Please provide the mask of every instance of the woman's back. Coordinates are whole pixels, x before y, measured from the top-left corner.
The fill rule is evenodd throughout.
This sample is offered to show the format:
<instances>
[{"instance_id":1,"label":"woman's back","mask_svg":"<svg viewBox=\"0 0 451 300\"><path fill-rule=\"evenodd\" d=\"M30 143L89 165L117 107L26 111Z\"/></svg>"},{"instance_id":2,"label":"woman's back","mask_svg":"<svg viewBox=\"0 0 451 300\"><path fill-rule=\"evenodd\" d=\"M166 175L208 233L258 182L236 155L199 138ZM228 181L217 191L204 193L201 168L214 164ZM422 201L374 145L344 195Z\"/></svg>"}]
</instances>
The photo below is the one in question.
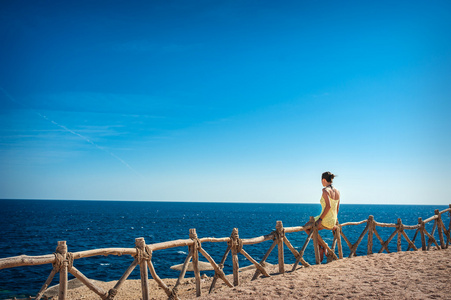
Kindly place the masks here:
<instances>
[{"instance_id":1,"label":"woman's back","mask_svg":"<svg viewBox=\"0 0 451 300\"><path fill-rule=\"evenodd\" d=\"M330 185L330 186L325 187L323 190L327 192L329 196L329 199L338 200L339 202L340 198L340 192L335 188Z\"/></svg>"},{"instance_id":2,"label":"woman's back","mask_svg":"<svg viewBox=\"0 0 451 300\"><path fill-rule=\"evenodd\" d=\"M324 190L327 194L330 205L330 209L329 210L322 220L322 224L325 228L332 229L336 225L338 213L340 199L340 195L339 191L331 186L327 186L329 187L324 188ZM323 212L324 210L326 205L326 201L322 195L320 202L322 207Z\"/></svg>"}]
</instances>

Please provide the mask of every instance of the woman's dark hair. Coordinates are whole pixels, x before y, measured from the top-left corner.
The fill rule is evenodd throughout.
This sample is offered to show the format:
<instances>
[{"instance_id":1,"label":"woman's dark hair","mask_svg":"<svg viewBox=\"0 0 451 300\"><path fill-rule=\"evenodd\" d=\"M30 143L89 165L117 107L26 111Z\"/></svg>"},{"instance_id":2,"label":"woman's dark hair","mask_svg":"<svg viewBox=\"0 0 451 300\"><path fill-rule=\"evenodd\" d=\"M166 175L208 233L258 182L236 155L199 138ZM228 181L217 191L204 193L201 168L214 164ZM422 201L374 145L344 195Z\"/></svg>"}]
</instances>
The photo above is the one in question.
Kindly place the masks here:
<instances>
[{"instance_id":1,"label":"woman's dark hair","mask_svg":"<svg viewBox=\"0 0 451 300\"><path fill-rule=\"evenodd\" d=\"M324 179L328 182L332 182L332 180L338 175L335 175L330 172L324 172L322 175L322 179Z\"/></svg>"}]
</instances>

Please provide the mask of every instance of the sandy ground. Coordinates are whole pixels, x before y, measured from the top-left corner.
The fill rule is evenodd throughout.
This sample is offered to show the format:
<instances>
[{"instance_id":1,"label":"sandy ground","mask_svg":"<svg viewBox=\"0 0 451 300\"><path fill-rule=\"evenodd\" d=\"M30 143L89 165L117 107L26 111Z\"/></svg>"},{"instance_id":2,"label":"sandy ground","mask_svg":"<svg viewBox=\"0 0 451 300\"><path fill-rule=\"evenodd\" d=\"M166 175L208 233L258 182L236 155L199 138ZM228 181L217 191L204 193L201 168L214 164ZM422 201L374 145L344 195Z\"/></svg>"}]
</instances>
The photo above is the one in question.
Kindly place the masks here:
<instances>
[{"instance_id":1,"label":"sandy ground","mask_svg":"<svg viewBox=\"0 0 451 300\"><path fill-rule=\"evenodd\" d=\"M444 250L438 250L381 254L348 258L321 265L314 265L308 268L300 267L295 271L282 274L277 274L277 266L270 267L271 277L267 278L261 277L254 281L250 281L254 271L240 272L240 285L233 288L227 287L219 278L212 294L207 294L212 278L202 278L202 298L196 298L194 278L187 278L179 287L179 297L184 299L302 299L307 298L320 299L324 298L339 299L451 299L451 248ZM115 299L142 299L140 280L129 280L121 287ZM68 299L101 299L85 286L72 288L68 292ZM167 297L154 281L150 280L151 299L167 299ZM97 282L106 290L114 286L115 282ZM171 287L175 284L176 279L165 279L166 284ZM286 270L291 270L291 266L286 264ZM233 282L232 275L228 275L230 281ZM48 295L53 296L51 290Z\"/></svg>"}]
</instances>

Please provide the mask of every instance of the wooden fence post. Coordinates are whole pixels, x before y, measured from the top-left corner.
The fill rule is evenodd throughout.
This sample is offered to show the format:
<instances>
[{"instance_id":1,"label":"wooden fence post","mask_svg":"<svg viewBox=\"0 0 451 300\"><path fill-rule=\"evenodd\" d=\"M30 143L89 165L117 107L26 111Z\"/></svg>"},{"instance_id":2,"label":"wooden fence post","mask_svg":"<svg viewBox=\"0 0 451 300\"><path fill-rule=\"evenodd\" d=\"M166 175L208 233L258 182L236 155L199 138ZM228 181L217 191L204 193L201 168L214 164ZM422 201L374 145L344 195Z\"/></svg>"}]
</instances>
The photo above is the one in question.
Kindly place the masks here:
<instances>
[{"instance_id":1,"label":"wooden fence post","mask_svg":"<svg viewBox=\"0 0 451 300\"><path fill-rule=\"evenodd\" d=\"M310 222L314 225L312 225L313 237L315 258L316 264L321 264L320 257L319 249L318 236L318 228L315 221L314 217L311 216L310 218Z\"/></svg>"},{"instance_id":2,"label":"wooden fence post","mask_svg":"<svg viewBox=\"0 0 451 300\"><path fill-rule=\"evenodd\" d=\"M228 254L231 248L230 243L229 245L230 240L228 243L228 246L218 266L220 267L221 271L223 270L225 261L226 261ZM216 282L219 277L219 274L217 273L215 273L214 277L210 286L209 292L210 294L213 290L215 286Z\"/></svg>"},{"instance_id":3,"label":"wooden fence post","mask_svg":"<svg viewBox=\"0 0 451 300\"><path fill-rule=\"evenodd\" d=\"M449 222L448 230L451 234L451 204L449 204L450 211L449 212L449 217L450 221ZM451 244L451 241L450 242Z\"/></svg>"},{"instance_id":4,"label":"wooden fence post","mask_svg":"<svg viewBox=\"0 0 451 300\"><path fill-rule=\"evenodd\" d=\"M441 220L441 216L439 211L437 208L435 211L435 216L436 214L437 218L435 221L437 225L438 232L440 241L440 245L441 249L445 249L445 245L444 241L443 232L441 224L442 224Z\"/></svg>"},{"instance_id":5,"label":"wooden fence post","mask_svg":"<svg viewBox=\"0 0 451 300\"><path fill-rule=\"evenodd\" d=\"M396 228L398 229L397 236L397 250L398 252L402 251L401 243L401 239L403 228L402 220L399 218L398 217L397 224Z\"/></svg>"},{"instance_id":6,"label":"wooden fence post","mask_svg":"<svg viewBox=\"0 0 451 300\"><path fill-rule=\"evenodd\" d=\"M276 224L276 231L278 247L278 259L279 269L279 273L283 274L284 272L284 238L283 240L284 235L284 231L282 221L277 221Z\"/></svg>"},{"instance_id":7,"label":"wooden fence post","mask_svg":"<svg viewBox=\"0 0 451 300\"><path fill-rule=\"evenodd\" d=\"M436 228L437 227L437 223L435 219L434 223L433 228L430 235L429 233L428 236L428 241L427 250L429 251L430 248L433 243L434 243L435 239L434 237ZM440 248L436 242L436 245L439 250Z\"/></svg>"},{"instance_id":8,"label":"wooden fence post","mask_svg":"<svg viewBox=\"0 0 451 300\"><path fill-rule=\"evenodd\" d=\"M189 238L193 240L194 242L193 246L190 246L190 251L192 251L192 261L195 278L196 286L196 296L199 297L201 296L201 280L199 266L199 254L198 249L199 245L198 242L199 242L196 230L195 228L189 230Z\"/></svg>"},{"instance_id":9,"label":"wooden fence post","mask_svg":"<svg viewBox=\"0 0 451 300\"><path fill-rule=\"evenodd\" d=\"M342 259L343 257L343 253L341 239L341 233L340 233L342 229L341 225L337 222L339 221L337 219L336 226L337 226L335 231L337 243L338 252L339 254L339 258Z\"/></svg>"},{"instance_id":10,"label":"wooden fence post","mask_svg":"<svg viewBox=\"0 0 451 300\"><path fill-rule=\"evenodd\" d=\"M373 239L374 223L374 216L372 215L370 215L368 219L368 225L369 229L368 234L368 242L367 255L369 255L373 253L372 249L373 247Z\"/></svg>"},{"instance_id":11,"label":"wooden fence post","mask_svg":"<svg viewBox=\"0 0 451 300\"><path fill-rule=\"evenodd\" d=\"M138 254L138 260L140 267L140 272L141 284L142 294L143 300L149 300L150 298L148 281L148 277L147 262L144 256L144 254L146 250L146 245L145 240L142 236L141 238L136 238L135 241L135 247L137 248Z\"/></svg>"},{"instance_id":12,"label":"wooden fence post","mask_svg":"<svg viewBox=\"0 0 451 300\"><path fill-rule=\"evenodd\" d=\"M238 228L234 228L231 235L230 239L230 243L232 255L233 273L233 285L238 287L239 283L239 264L238 255L240 246L240 242L239 237Z\"/></svg>"},{"instance_id":13,"label":"wooden fence post","mask_svg":"<svg viewBox=\"0 0 451 300\"><path fill-rule=\"evenodd\" d=\"M66 241L58 241L58 245L56 251L57 255L61 255L60 259L61 259L60 277L59 282L58 299L61 300L65 300L67 295L68 272L67 252L67 248Z\"/></svg>"},{"instance_id":14,"label":"wooden fence post","mask_svg":"<svg viewBox=\"0 0 451 300\"><path fill-rule=\"evenodd\" d=\"M108 291L108 296L107 300L113 299L117 294L118 289L120 288L122 284L126 281L129 276L139 263L137 259L135 258L131 265L130 265L121 277L116 283L115 286Z\"/></svg>"},{"instance_id":15,"label":"wooden fence post","mask_svg":"<svg viewBox=\"0 0 451 300\"><path fill-rule=\"evenodd\" d=\"M275 241L274 239L273 242L270 247L267 251L264 256L260 261L260 264L263 265L265 264L267 258L268 258L272 251L275 247L277 243L276 239ZM251 280L253 281L253 280L257 279L261 273L262 272L258 269L257 268Z\"/></svg>"},{"instance_id":16,"label":"wooden fence post","mask_svg":"<svg viewBox=\"0 0 451 300\"><path fill-rule=\"evenodd\" d=\"M449 214L449 220L448 231L448 235L451 236L451 204L449 204L449 209L450 207ZM448 239L448 244L450 244L451 246L451 239Z\"/></svg>"},{"instance_id":17,"label":"wooden fence post","mask_svg":"<svg viewBox=\"0 0 451 300\"><path fill-rule=\"evenodd\" d=\"M425 225L421 217L418 218L418 223L420 224L420 228L419 228L421 236L422 250L422 251L426 251L427 250L426 245L425 235L424 231L425 229Z\"/></svg>"}]
</instances>

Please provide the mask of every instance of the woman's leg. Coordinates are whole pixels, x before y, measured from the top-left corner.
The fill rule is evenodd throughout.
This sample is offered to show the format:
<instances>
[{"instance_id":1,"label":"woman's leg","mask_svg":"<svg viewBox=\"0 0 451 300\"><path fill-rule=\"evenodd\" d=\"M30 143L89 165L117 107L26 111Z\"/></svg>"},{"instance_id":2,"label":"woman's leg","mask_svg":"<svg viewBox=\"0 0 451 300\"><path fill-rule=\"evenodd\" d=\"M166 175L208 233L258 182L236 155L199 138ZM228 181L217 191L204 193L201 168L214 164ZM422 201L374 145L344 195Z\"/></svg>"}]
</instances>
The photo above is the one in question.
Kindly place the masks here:
<instances>
[{"instance_id":1,"label":"woman's leg","mask_svg":"<svg viewBox=\"0 0 451 300\"><path fill-rule=\"evenodd\" d=\"M309 221L302 226L305 227L311 225L312 223L313 222ZM304 231L308 234L310 234L310 229Z\"/></svg>"},{"instance_id":2,"label":"woman's leg","mask_svg":"<svg viewBox=\"0 0 451 300\"><path fill-rule=\"evenodd\" d=\"M327 256L327 251L319 242L318 244L320 255L320 262L322 262L324 257L324 252L325 254L325 251ZM323 229L325 228L321 225L319 225L318 230L318 231Z\"/></svg>"},{"instance_id":3,"label":"woman's leg","mask_svg":"<svg viewBox=\"0 0 451 300\"><path fill-rule=\"evenodd\" d=\"M320 261L322 262L324 257L324 253L328 254L327 251L322 245L318 244L318 246L320 254ZM318 228L318 230L327 229L320 224ZM308 226L312 224L312 222L308 221L304 226L304 227ZM310 234L310 229L305 231L308 234Z\"/></svg>"}]
</instances>

